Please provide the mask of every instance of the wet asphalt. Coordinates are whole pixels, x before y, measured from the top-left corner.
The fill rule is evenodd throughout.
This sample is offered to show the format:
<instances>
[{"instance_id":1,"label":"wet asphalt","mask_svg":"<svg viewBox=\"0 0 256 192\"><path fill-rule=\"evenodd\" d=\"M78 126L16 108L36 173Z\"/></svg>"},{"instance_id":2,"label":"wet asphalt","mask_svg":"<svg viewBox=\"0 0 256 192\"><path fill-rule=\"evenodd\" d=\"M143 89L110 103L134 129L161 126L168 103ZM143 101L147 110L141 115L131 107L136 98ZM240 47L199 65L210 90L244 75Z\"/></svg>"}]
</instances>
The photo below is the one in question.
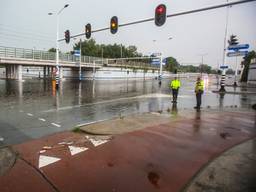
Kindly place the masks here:
<instances>
[{"instance_id":1,"label":"wet asphalt","mask_svg":"<svg viewBox=\"0 0 256 192\"><path fill-rule=\"evenodd\" d=\"M160 87L157 80L131 80L133 79L117 80L95 81L89 80L80 82L76 80L66 80L62 82L58 91L54 91L52 81L46 80L33 79L21 82L13 80L0 80L0 146L20 143L54 133L73 129L78 126L89 123L101 120L110 119L116 116L158 111L165 111L172 106L169 87L168 86L170 79L163 80ZM212 90L219 89L214 78L209 78L205 80L206 89L203 98L202 108L210 107L214 108L237 107L250 108L252 104L256 103L256 99L255 95L240 94L236 95L232 94L226 94L223 98L218 94L212 93ZM178 110L191 109L194 107L195 103L194 87L195 79L189 77L182 80L182 86L179 92L178 103ZM227 87L227 90L234 90L234 87ZM240 87L235 90L240 91Z\"/></svg>"}]
</instances>

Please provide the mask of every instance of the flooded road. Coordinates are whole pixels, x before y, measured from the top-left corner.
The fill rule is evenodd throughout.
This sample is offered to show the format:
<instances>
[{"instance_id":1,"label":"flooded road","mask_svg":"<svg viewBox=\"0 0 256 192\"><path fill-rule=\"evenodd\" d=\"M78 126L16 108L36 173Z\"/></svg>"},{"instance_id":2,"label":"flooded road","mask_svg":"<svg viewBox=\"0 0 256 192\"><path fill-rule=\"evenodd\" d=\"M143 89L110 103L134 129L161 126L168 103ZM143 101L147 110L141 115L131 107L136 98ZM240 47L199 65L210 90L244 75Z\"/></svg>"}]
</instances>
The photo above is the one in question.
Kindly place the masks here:
<instances>
[{"instance_id":1,"label":"flooded road","mask_svg":"<svg viewBox=\"0 0 256 192\"><path fill-rule=\"evenodd\" d=\"M172 106L169 87L169 80L163 80L160 87L157 80L133 80L129 79L121 80L91 81L75 81L70 80L62 81L59 91L54 90L53 81L33 79L21 82L10 80L0 80L0 145L17 144L35 138L66 130L71 130L80 125L130 114L159 111L165 111ZM203 96L203 107L223 107L228 106L247 107L256 102L254 95L238 95L226 94L223 98L218 94L213 93L210 91L217 89L216 81L212 79L205 80L206 86L205 94ZM191 109L195 106L195 100L194 89L195 79L186 78L181 80L182 84L178 99L178 110ZM233 88L226 87L228 90Z\"/></svg>"}]
</instances>

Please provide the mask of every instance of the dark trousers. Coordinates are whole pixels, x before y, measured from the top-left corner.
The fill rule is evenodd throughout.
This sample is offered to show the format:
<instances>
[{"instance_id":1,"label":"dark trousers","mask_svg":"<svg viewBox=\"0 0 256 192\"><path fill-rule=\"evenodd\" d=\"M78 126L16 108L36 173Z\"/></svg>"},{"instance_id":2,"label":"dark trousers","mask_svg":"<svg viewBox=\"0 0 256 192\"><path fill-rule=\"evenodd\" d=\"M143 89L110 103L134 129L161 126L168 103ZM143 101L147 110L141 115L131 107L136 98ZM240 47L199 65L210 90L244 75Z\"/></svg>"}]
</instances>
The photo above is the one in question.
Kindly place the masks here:
<instances>
[{"instance_id":1,"label":"dark trousers","mask_svg":"<svg viewBox=\"0 0 256 192\"><path fill-rule=\"evenodd\" d=\"M177 102L178 93L178 89L172 89L173 98L173 102Z\"/></svg>"},{"instance_id":2,"label":"dark trousers","mask_svg":"<svg viewBox=\"0 0 256 192\"><path fill-rule=\"evenodd\" d=\"M202 94L203 93L199 92L197 93L196 94L196 100L197 104L196 107L199 108L200 108L201 104L201 98Z\"/></svg>"}]
</instances>

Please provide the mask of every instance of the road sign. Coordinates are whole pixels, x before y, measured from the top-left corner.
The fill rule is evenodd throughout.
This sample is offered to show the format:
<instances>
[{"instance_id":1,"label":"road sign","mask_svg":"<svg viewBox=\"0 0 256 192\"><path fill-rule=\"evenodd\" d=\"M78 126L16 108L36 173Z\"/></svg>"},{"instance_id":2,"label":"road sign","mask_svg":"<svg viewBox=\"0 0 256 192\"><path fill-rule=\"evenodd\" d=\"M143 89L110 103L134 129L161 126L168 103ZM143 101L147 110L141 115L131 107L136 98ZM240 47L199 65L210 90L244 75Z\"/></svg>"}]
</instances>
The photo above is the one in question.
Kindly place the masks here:
<instances>
[{"instance_id":1,"label":"road sign","mask_svg":"<svg viewBox=\"0 0 256 192\"><path fill-rule=\"evenodd\" d=\"M160 53L152 53L151 56L155 57L163 55Z\"/></svg>"},{"instance_id":2,"label":"road sign","mask_svg":"<svg viewBox=\"0 0 256 192\"><path fill-rule=\"evenodd\" d=\"M221 64L220 69L227 69L229 67L226 65L222 65Z\"/></svg>"},{"instance_id":3,"label":"road sign","mask_svg":"<svg viewBox=\"0 0 256 192\"><path fill-rule=\"evenodd\" d=\"M76 56L80 56L80 50L74 50L74 55Z\"/></svg>"},{"instance_id":4,"label":"road sign","mask_svg":"<svg viewBox=\"0 0 256 192\"><path fill-rule=\"evenodd\" d=\"M230 57L240 56L244 56L248 54L248 51L237 51L235 52L231 52L227 53L227 56Z\"/></svg>"},{"instance_id":5,"label":"road sign","mask_svg":"<svg viewBox=\"0 0 256 192\"><path fill-rule=\"evenodd\" d=\"M232 45L228 47L228 50L234 50L247 49L249 48L249 44L240 44L236 45Z\"/></svg>"},{"instance_id":6,"label":"road sign","mask_svg":"<svg viewBox=\"0 0 256 192\"><path fill-rule=\"evenodd\" d=\"M160 63L161 59L159 58L152 58L151 60L151 64L156 65L160 65Z\"/></svg>"}]
</instances>

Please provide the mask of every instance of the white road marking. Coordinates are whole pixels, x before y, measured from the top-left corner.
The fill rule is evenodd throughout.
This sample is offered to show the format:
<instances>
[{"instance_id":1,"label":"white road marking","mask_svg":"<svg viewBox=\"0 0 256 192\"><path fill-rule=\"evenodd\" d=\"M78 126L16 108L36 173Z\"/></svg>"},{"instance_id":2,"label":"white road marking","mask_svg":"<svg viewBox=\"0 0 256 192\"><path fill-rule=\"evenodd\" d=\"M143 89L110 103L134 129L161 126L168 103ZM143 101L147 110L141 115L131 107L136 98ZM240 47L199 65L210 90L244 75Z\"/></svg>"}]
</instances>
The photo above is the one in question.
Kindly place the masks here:
<instances>
[{"instance_id":1,"label":"white road marking","mask_svg":"<svg viewBox=\"0 0 256 192\"><path fill-rule=\"evenodd\" d=\"M29 116L35 116L33 114L29 113L26 114Z\"/></svg>"},{"instance_id":2,"label":"white road marking","mask_svg":"<svg viewBox=\"0 0 256 192\"><path fill-rule=\"evenodd\" d=\"M68 146L71 154L72 156L85 151L89 149L85 147L80 147Z\"/></svg>"},{"instance_id":3,"label":"white road marking","mask_svg":"<svg viewBox=\"0 0 256 192\"><path fill-rule=\"evenodd\" d=\"M38 120L45 122L46 120L42 118L38 118Z\"/></svg>"},{"instance_id":4,"label":"white road marking","mask_svg":"<svg viewBox=\"0 0 256 192\"><path fill-rule=\"evenodd\" d=\"M39 157L39 166L37 167L41 168L53 163L57 162L58 161L62 159L59 158L47 156L41 155Z\"/></svg>"},{"instance_id":5,"label":"white road marking","mask_svg":"<svg viewBox=\"0 0 256 192\"><path fill-rule=\"evenodd\" d=\"M57 143L60 145L64 145L68 143L65 142L64 142Z\"/></svg>"},{"instance_id":6,"label":"white road marking","mask_svg":"<svg viewBox=\"0 0 256 192\"><path fill-rule=\"evenodd\" d=\"M61 127L61 125L53 123L50 123L53 125L57 127Z\"/></svg>"},{"instance_id":7,"label":"white road marking","mask_svg":"<svg viewBox=\"0 0 256 192\"><path fill-rule=\"evenodd\" d=\"M19 112L21 113L25 111L21 110Z\"/></svg>"},{"instance_id":8,"label":"white road marking","mask_svg":"<svg viewBox=\"0 0 256 192\"><path fill-rule=\"evenodd\" d=\"M169 98L172 96L169 94L161 94L157 93L155 94L149 94L137 96L132 97L128 97L115 99L105 101L101 101L93 103L92 103L81 105L68 106L64 107L58 108L58 111L63 110L67 110L82 107L97 105L104 104L113 103L113 102L129 100L137 99L154 98ZM57 110L55 109L49 109L51 110L41 111L44 113L53 112ZM182 95L178 97L194 97L191 95L186 95L182 96Z\"/></svg>"},{"instance_id":9,"label":"white road marking","mask_svg":"<svg viewBox=\"0 0 256 192\"><path fill-rule=\"evenodd\" d=\"M96 140L92 138L91 138L88 136L85 137L96 147L103 144L108 142L108 140L102 140L98 139L100 140Z\"/></svg>"},{"instance_id":10,"label":"white road marking","mask_svg":"<svg viewBox=\"0 0 256 192\"><path fill-rule=\"evenodd\" d=\"M47 152L45 151L47 150L42 150L38 152L41 154Z\"/></svg>"},{"instance_id":11,"label":"white road marking","mask_svg":"<svg viewBox=\"0 0 256 192\"><path fill-rule=\"evenodd\" d=\"M87 123L79 124L75 126L77 127L85 126L88 125L93 124L101 122L108 120L109 119L104 119L102 120L94 121Z\"/></svg>"},{"instance_id":12,"label":"white road marking","mask_svg":"<svg viewBox=\"0 0 256 192\"><path fill-rule=\"evenodd\" d=\"M0 137L0 142L4 141L4 138L2 137Z\"/></svg>"}]
</instances>

